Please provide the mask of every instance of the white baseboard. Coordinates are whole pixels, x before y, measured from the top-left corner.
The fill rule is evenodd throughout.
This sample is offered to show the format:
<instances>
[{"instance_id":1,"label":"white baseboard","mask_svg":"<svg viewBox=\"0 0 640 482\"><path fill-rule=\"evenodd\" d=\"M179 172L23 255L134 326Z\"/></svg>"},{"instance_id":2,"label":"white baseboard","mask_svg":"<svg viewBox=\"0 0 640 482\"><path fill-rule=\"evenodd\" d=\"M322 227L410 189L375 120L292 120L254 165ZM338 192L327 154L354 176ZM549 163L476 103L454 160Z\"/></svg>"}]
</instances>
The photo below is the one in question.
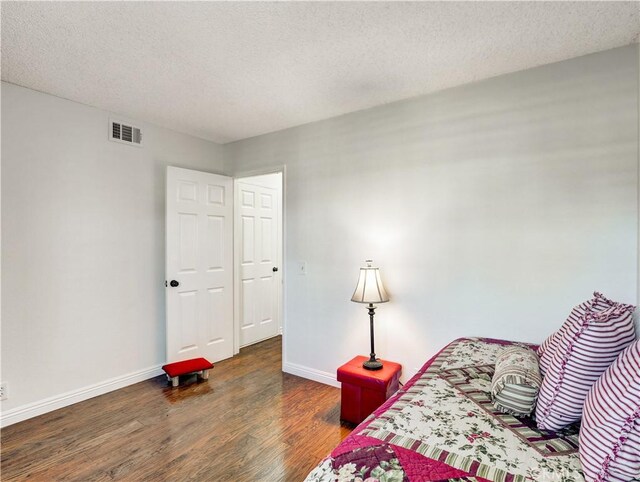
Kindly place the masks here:
<instances>
[{"instance_id":1,"label":"white baseboard","mask_svg":"<svg viewBox=\"0 0 640 482\"><path fill-rule=\"evenodd\" d=\"M82 388L8 410L0 412L0 427L5 427L21 421L71 405L154 377L163 374L160 364L149 368L133 372Z\"/></svg>"},{"instance_id":2,"label":"white baseboard","mask_svg":"<svg viewBox=\"0 0 640 482\"><path fill-rule=\"evenodd\" d=\"M337 381L335 374L326 372L300 365L288 362L284 362L283 365L282 370L287 373L305 378L324 384L340 388L340 382Z\"/></svg>"}]
</instances>

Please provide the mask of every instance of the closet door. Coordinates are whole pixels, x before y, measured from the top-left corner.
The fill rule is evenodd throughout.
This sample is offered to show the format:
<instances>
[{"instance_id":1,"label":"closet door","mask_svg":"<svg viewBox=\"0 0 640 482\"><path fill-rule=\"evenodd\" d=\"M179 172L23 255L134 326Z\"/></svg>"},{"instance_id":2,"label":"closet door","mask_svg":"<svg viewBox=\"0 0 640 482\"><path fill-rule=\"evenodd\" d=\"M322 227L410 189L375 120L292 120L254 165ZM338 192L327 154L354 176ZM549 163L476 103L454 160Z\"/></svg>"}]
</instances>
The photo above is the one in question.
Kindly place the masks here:
<instances>
[{"instance_id":1,"label":"closet door","mask_svg":"<svg viewBox=\"0 0 640 482\"><path fill-rule=\"evenodd\" d=\"M236 206L239 211L237 234L240 240L239 267L240 282L239 291L240 346L246 346L277 335L279 331L279 291L280 275L278 263L279 243L279 211L277 190L267 187L239 182L236 185Z\"/></svg>"}]
</instances>

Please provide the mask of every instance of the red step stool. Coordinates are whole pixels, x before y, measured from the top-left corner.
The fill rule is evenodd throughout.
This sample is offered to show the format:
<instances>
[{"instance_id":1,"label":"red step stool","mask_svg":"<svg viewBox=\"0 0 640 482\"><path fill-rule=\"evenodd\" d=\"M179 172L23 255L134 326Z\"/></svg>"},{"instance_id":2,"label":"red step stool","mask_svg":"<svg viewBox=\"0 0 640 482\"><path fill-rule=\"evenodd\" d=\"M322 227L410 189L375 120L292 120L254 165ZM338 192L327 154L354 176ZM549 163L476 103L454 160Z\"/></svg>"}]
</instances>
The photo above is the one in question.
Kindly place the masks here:
<instances>
[{"instance_id":1,"label":"red step stool","mask_svg":"<svg viewBox=\"0 0 640 482\"><path fill-rule=\"evenodd\" d=\"M199 377L205 380L208 379L208 371L214 367L214 365L203 357L170 363L161 367L166 373L172 384L172 387L177 387L179 383L179 376L188 374L197 373Z\"/></svg>"}]
</instances>

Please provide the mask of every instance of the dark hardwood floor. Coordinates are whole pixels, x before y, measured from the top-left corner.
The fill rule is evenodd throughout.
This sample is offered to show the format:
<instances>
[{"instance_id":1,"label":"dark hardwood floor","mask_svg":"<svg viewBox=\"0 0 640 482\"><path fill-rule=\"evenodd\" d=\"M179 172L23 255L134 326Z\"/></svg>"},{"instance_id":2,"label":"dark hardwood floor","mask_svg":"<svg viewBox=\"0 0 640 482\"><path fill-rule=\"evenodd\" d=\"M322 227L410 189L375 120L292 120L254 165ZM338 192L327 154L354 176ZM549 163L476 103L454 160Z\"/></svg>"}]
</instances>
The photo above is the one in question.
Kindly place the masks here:
<instances>
[{"instance_id":1,"label":"dark hardwood floor","mask_svg":"<svg viewBox=\"0 0 640 482\"><path fill-rule=\"evenodd\" d=\"M169 481L302 481L310 470L352 430L352 426L339 423L340 390L281 372L281 336L244 349L234 358L217 363L208 381L188 383L172 390L163 376L146 381L7 427L1 431L1 477L3 481L24 480L56 481L61 480L90 481L96 480Z\"/></svg>"}]
</instances>

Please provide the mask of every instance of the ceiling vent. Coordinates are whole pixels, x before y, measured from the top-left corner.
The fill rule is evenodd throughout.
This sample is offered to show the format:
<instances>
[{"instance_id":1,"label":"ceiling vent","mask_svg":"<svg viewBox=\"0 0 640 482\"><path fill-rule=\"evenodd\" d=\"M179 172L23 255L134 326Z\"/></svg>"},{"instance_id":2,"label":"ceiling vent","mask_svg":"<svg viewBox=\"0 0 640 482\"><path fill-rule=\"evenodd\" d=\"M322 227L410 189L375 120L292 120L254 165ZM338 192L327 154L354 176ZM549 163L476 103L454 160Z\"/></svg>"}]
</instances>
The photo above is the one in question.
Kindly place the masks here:
<instances>
[{"instance_id":1,"label":"ceiling vent","mask_svg":"<svg viewBox=\"0 0 640 482\"><path fill-rule=\"evenodd\" d=\"M118 142L137 146L141 146L142 140L142 136L141 129L126 123L110 120L109 139Z\"/></svg>"}]
</instances>

